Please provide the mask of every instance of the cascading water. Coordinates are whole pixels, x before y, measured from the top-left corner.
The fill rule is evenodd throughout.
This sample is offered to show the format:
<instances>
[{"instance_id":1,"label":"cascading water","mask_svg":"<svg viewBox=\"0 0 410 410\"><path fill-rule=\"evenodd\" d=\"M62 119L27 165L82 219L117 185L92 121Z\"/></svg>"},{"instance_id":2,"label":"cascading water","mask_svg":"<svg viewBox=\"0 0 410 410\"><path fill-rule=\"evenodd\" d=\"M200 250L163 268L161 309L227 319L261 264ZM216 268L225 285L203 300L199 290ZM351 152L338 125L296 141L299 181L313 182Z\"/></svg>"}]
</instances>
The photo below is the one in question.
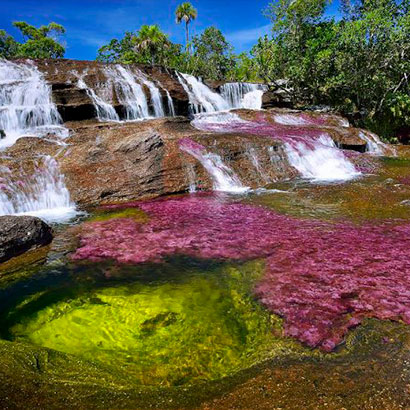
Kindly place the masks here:
<instances>
[{"instance_id":1,"label":"cascading water","mask_svg":"<svg viewBox=\"0 0 410 410\"><path fill-rule=\"evenodd\" d=\"M223 162L220 156L214 153L206 152L205 147L187 138L180 142L180 149L185 152L191 155L198 160L207 171L213 180L214 190L233 193L242 193L248 191L248 187L243 186L241 182L234 172L225 164Z\"/></svg>"},{"instance_id":2,"label":"cascading water","mask_svg":"<svg viewBox=\"0 0 410 410\"><path fill-rule=\"evenodd\" d=\"M387 154L395 156L396 154L394 148L388 146L381 141L377 135L372 133L368 131L362 130L359 135L366 141L366 151L374 155L387 155Z\"/></svg>"},{"instance_id":3,"label":"cascading water","mask_svg":"<svg viewBox=\"0 0 410 410\"><path fill-rule=\"evenodd\" d=\"M64 176L60 173L56 160L49 156L45 156L38 161L35 165L35 171L31 174L23 173L17 181L14 174L7 168L3 166L0 170L1 177L0 180L0 215L30 215L39 217L49 222L64 222L70 219L76 215L76 209L75 204L71 201L69 192L64 181Z\"/></svg>"},{"instance_id":4,"label":"cascading water","mask_svg":"<svg viewBox=\"0 0 410 410\"><path fill-rule=\"evenodd\" d=\"M149 81L143 72L137 69L136 70L136 76L143 84L147 86L150 92L151 96L151 102L153 107L154 113L154 117L164 117L165 115L163 107L162 97L158 88L153 82Z\"/></svg>"},{"instance_id":5,"label":"cascading water","mask_svg":"<svg viewBox=\"0 0 410 410\"><path fill-rule=\"evenodd\" d=\"M141 84L137 83L135 78L131 71L120 65L105 68L105 73L111 80L114 85L119 103L124 106L125 112L125 120L130 121L149 117L149 110L146 96L142 88Z\"/></svg>"},{"instance_id":6,"label":"cascading water","mask_svg":"<svg viewBox=\"0 0 410 410\"><path fill-rule=\"evenodd\" d=\"M85 83L84 78L86 72L79 76L78 86L86 91L95 106L97 117L100 121L119 121L122 119L126 121L133 121L143 119L165 117L165 112L163 104L163 99L159 87L163 89L167 97L167 107L169 116L175 116L175 111L172 99L168 91L160 84L156 85L154 82L150 81L144 73L136 68L126 68L120 65L111 65L104 68L104 73L106 78L105 82L98 85L98 89L94 90ZM114 98L113 89L119 104L124 108L124 113L123 118L120 118L112 103ZM147 95L144 93L143 85L149 90L152 109L152 114L150 112Z\"/></svg>"},{"instance_id":7,"label":"cascading water","mask_svg":"<svg viewBox=\"0 0 410 410\"><path fill-rule=\"evenodd\" d=\"M169 116L174 117L176 114L174 104L171 96L168 90L164 88L163 89L165 92L167 97L168 109Z\"/></svg>"},{"instance_id":8,"label":"cascading water","mask_svg":"<svg viewBox=\"0 0 410 410\"><path fill-rule=\"evenodd\" d=\"M202 81L191 75L181 73L177 73L177 78L188 95L190 104L191 111L195 114L203 112L209 112L222 111L230 109L228 102L219 94L209 89Z\"/></svg>"},{"instance_id":9,"label":"cascading water","mask_svg":"<svg viewBox=\"0 0 410 410\"><path fill-rule=\"evenodd\" d=\"M117 113L112 105L108 103L102 98L91 88L84 82L84 77L87 73L83 73L83 75L78 77L78 87L85 90L88 95L92 101L94 105L96 111L97 117L100 121L121 121Z\"/></svg>"},{"instance_id":10,"label":"cascading water","mask_svg":"<svg viewBox=\"0 0 410 410\"><path fill-rule=\"evenodd\" d=\"M264 93L269 88L265 85L261 84L257 84L245 83L238 82L236 83L228 83L222 86L220 90L222 98L227 101L230 109L238 108L261 109L262 105L262 97Z\"/></svg>"},{"instance_id":11,"label":"cascading water","mask_svg":"<svg viewBox=\"0 0 410 410\"><path fill-rule=\"evenodd\" d=\"M310 144L301 142L297 142L296 144L286 143L285 148L289 162L293 167L297 169L303 178L311 179L317 181L341 181L351 179L361 174L355 168L353 164L348 161L341 151L337 149L336 145L330 137L326 135L322 135L321 137Z\"/></svg>"},{"instance_id":12,"label":"cascading water","mask_svg":"<svg viewBox=\"0 0 410 410\"><path fill-rule=\"evenodd\" d=\"M34 65L30 63L19 64L4 60L0 60L0 129L4 131L6 136L0 140L0 149L6 148L14 144L19 137L28 135L41 137L52 133L63 139L68 136L68 132L65 128L61 126L62 121L56 107L51 100L51 90L49 86L45 81L42 75Z\"/></svg>"},{"instance_id":13,"label":"cascading water","mask_svg":"<svg viewBox=\"0 0 410 410\"><path fill-rule=\"evenodd\" d=\"M4 149L14 144L19 137L28 135L38 137L43 137L50 133L64 139L69 133L67 129L61 125L62 121L56 107L51 101L51 88L45 81L42 75L32 63L19 64L8 61L0 60L0 129L4 130L6 137L0 141L0 148ZM64 183L64 177L60 173L56 161L49 155L36 162L34 172L29 174L23 172L19 177L7 167L0 167L0 215L34 215L51 222L61 222L72 218L76 213L75 204L71 202L69 193Z\"/></svg>"},{"instance_id":14,"label":"cascading water","mask_svg":"<svg viewBox=\"0 0 410 410\"><path fill-rule=\"evenodd\" d=\"M262 119L255 122L245 121L233 113L213 113L215 114L199 115L192 121L192 125L201 130L219 132L232 132L247 133L282 141L290 164L299 171L302 177L317 181L339 181L352 179L360 174L344 154L336 146L332 139L319 128L307 127L311 124L307 119L290 116L275 117L275 123L271 123Z\"/></svg>"}]
</instances>

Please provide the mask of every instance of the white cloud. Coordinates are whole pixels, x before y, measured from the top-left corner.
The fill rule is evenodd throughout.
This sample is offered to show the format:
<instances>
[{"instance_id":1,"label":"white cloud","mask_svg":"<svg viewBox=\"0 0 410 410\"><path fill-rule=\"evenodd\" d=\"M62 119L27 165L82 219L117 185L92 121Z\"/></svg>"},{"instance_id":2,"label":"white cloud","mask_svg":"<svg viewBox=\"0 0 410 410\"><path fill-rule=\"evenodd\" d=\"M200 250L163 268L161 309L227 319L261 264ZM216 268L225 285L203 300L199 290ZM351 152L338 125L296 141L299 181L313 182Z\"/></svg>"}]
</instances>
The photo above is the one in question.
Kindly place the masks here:
<instances>
[{"instance_id":1,"label":"white cloud","mask_svg":"<svg viewBox=\"0 0 410 410\"><path fill-rule=\"evenodd\" d=\"M257 28L241 30L235 31L227 34L226 36L229 41L233 44L236 49L240 51L257 42L258 39L263 36L271 33L271 23Z\"/></svg>"}]
</instances>

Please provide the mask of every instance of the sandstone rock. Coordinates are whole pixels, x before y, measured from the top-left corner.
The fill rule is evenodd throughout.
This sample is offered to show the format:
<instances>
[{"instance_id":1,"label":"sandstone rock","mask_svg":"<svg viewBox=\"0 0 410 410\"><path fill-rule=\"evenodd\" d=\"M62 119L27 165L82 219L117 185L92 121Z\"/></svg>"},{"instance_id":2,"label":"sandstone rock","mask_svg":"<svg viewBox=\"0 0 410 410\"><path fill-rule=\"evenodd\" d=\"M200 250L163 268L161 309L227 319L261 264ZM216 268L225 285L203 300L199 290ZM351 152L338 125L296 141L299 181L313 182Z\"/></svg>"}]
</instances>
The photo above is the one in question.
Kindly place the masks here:
<instances>
[{"instance_id":1,"label":"sandstone rock","mask_svg":"<svg viewBox=\"0 0 410 410\"><path fill-rule=\"evenodd\" d=\"M62 59L60 60L36 60L37 67L41 71L52 88L52 97L64 121L78 121L96 119L96 112L93 103L86 91L78 86L79 77L83 78L88 87L95 89L102 88L108 91L108 95L111 94L110 101L119 115L124 112L124 108L118 101L117 91L104 72L104 68L112 66L112 65L95 61L82 61ZM149 80L157 84L166 108L167 106L166 88L173 100L176 115L188 115L189 100L188 96L179 82L176 75L175 70L168 69L160 66L150 66L131 64L126 67L132 71L139 70L145 74ZM149 95L149 90L143 87L145 94Z\"/></svg>"},{"instance_id":2,"label":"sandstone rock","mask_svg":"<svg viewBox=\"0 0 410 410\"><path fill-rule=\"evenodd\" d=\"M28 216L0 216L0 262L3 262L11 258L19 255L31 249L34 249L49 244L52 240L53 237L52 230L48 225L39 218Z\"/></svg>"}]
</instances>

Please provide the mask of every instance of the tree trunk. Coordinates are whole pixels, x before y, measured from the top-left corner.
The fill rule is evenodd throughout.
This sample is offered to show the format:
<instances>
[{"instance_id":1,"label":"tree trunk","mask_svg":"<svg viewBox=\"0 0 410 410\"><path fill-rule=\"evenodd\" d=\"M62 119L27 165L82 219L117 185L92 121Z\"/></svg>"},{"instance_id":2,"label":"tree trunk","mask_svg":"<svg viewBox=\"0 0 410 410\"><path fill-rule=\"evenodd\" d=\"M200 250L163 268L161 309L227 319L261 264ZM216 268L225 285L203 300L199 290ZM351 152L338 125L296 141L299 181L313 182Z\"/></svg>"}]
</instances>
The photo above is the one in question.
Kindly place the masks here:
<instances>
[{"instance_id":1,"label":"tree trunk","mask_svg":"<svg viewBox=\"0 0 410 410\"><path fill-rule=\"evenodd\" d=\"M189 24L187 20L186 23L186 51L189 55L190 54L189 37Z\"/></svg>"}]
</instances>

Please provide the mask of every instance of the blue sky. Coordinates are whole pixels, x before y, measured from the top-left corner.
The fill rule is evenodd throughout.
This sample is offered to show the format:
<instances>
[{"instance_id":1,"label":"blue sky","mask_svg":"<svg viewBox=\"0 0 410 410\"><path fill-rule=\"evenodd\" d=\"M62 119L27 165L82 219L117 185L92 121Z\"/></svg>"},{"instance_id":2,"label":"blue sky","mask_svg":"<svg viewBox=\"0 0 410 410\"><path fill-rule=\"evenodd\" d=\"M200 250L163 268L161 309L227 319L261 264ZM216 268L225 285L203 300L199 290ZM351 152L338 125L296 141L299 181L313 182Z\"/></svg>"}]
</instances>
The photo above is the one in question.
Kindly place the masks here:
<instances>
[{"instance_id":1,"label":"blue sky","mask_svg":"<svg viewBox=\"0 0 410 410\"><path fill-rule=\"evenodd\" d=\"M54 21L65 26L67 32L63 39L67 48L66 57L76 59L94 59L99 47L107 43L114 37L120 38L125 31L134 31L143 24L159 24L174 42L184 43L184 30L183 25L176 25L174 16L175 8L183 0L0 0L0 27L18 38L18 33L12 26L12 21L22 20L34 25L39 25ZM236 52L248 51L260 36L270 32L269 21L263 16L262 11L268 4L270 0L192 0L193 5L198 9L198 18L192 25L191 29L193 34L201 33L204 28L213 25L219 28L233 45ZM329 8L329 14L333 15L337 13L337 2Z\"/></svg>"}]
</instances>

